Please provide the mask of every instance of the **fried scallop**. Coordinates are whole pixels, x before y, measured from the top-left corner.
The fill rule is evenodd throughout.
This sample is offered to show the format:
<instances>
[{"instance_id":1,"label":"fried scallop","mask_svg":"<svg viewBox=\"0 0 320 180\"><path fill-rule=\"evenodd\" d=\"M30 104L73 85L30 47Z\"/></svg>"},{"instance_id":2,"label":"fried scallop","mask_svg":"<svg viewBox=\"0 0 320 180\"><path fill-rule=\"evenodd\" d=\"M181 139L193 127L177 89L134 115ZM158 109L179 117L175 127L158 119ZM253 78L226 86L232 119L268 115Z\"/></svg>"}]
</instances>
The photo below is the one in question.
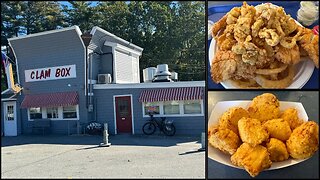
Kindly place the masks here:
<instances>
[{"instance_id":1,"label":"fried scallop","mask_svg":"<svg viewBox=\"0 0 320 180\"><path fill-rule=\"evenodd\" d=\"M294 108L289 108L287 109L281 114L281 118L287 121L289 124L292 131L297 127L301 125L304 121L300 119L299 119L298 115L298 111Z\"/></svg>"},{"instance_id":2,"label":"fried scallop","mask_svg":"<svg viewBox=\"0 0 320 180\"><path fill-rule=\"evenodd\" d=\"M240 167L244 167L247 172L253 177L257 176L261 171L270 167L271 167L272 162L270 159L269 152L268 152L266 147L259 145L258 145L254 147L250 145L247 143L243 143L231 157L231 162L235 165Z\"/></svg>"},{"instance_id":3,"label":"fried scallop","mask_svg":"<svg viewBox=\"0 0 320 180\"><path fill-rule=\"evenodd\" d=\"M296 159L303 159L311 157L318 149L319 143L319 128L318 124L313 121L309 121L304 123L295 129L293 131L289 138L286 142L288 152L289 152L290 156Z\"/></svg>"},{"instance_id":4,"label":"fried scallop","mask_svg":"<svg viewBox=\"0 0 320 180\"><path fill-rule=\"evenodd\" d=\"M289 124L286 120L282 119L278 118L280 119L273 119L266 122L262 125L266 128L269 133L270 137L275 138L276 138L282 141L286 141L290 137L291 133L290 125Z\"/></svg>"},{"instance_id":5,"label":"fried scallop","mask_svg":"<svg viewBox=\"0 0 320 180\"><path fill-rule=\"evenodd\" d=\"M262 125L260 121L256 119L242 117L238 122L238 126L240 137L242 141L247 143L251 145L251 146L255 146L260 144L264 141L266 141L269 137L269 135L265 128Z\"/></svg>"},{"instance_id":6,"label":"fried scallop","mask_svg":"<svg viewBox=\"0 0 320 180\"><path fill-rule=\"evenodd\" d=\"M279 140L275 138L270 138L270 141L266 143L266 145L267 149L270 154L270 158L272 162L277 162L286 160L290 157L289 156L285 143L280 140Z\"/></svg>"},{"instance_id":7,"label":"fried scallop","mask_svg":"<svg viewBox=\"0 0 320 180\"><path fill-rule=\"evenodd\" d=\"M238 135L239 135L238 128L238 121L243 117L249 117L249 115L248 111L240 107L235 107L228 109L228 111L224 112L222 116L220 117L219 122L220 127L226 128L231 130L237 134Z\"/></svg>"},{"instance_id":8,"label":"fried scallop","mask_svg":"<svg viewBox=\"0 0 320 180\"><path fill-rule=\"evenodd\" d=\"M222 151L223 152L231 155L235 153L237 149L240 145L241 143L240 139L236 133L229 129L221 128L219 127L218 129L214 129L211 133L209 139L209 144L214 147Z\"/></svg>"},{"instance_id":9,"label":"fried scallop","mask_svg":"<svg viewBox=\"0 0 320 180\"><path fill-rule=\"evenodd\" d=\"M280 110L279 108L280 104L276 96L270 93L265 93L261 95L255 97L250 105L249 104L248 110L250 117L256 119L260 120L262 122L272 119L275 119L279 117Z\"/></svg>"}]
</instances>

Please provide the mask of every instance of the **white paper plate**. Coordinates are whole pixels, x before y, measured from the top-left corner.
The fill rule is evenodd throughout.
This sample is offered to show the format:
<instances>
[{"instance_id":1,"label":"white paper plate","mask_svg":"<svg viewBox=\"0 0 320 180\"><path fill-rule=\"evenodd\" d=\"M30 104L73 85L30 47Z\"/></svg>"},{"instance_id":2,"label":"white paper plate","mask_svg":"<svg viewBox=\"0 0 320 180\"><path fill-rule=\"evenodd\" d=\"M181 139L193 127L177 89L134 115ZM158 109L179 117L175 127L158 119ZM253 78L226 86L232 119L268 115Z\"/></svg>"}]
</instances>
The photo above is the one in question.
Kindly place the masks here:
<instances>
[{"instance_id":1,"label":"white paper plate","mask_svg":"<svg viewBox=\"0 0 320 180\"><path fill-rule=\"evenodd\" d=\"M308 81L312 75L314 70L314 64L311 59L307 57L302 57L303 61L295 65L295 75L293 79L293 81L291 85L286 88L288 89L301 89ZM214 38L213 38L210 44L209 51L209 65L211 66L212 61L214 56L217 49L216 42ZM221 84L224 88L229 89L239 89L239 87L235 86L229 81L227 80L228 81L221 82ZM295 20L298 25L302 26L299 22ZM276 7L278 6L274 5L272 5ZM256 7L259 6L261 5L257 5Z\"/></svg>"},{"instance_id":2,"label":"white paper plate","mask_svg":"<svg viewBox=\"0 0 320 180\"><path fill-rule=\"evenodd\" d=\"M233 107L241 107L247 109L247 108L251 102L252 101L221 101L223 102L218 102L214 107L208 122L208 127L209 127L214 124L217 124L220 116L230 108ZM226 154L215 148L210 145L208 145L208 157L213 160L225 165L236 168L243 169L243 168L236 166L232 164L230 158L231 156ZM299 118L305 120L303 121L308 121L308 116L302 104L301 103L293 102L288 102L280 101L280 110L282 111L291 107L297 109ZM290 158L288 160L280 162L273 162L270 168L264 170L269 170L278 169L294 165L303 161L308 160L306 159L298 160Z\"/></svg>"}]
</instances>

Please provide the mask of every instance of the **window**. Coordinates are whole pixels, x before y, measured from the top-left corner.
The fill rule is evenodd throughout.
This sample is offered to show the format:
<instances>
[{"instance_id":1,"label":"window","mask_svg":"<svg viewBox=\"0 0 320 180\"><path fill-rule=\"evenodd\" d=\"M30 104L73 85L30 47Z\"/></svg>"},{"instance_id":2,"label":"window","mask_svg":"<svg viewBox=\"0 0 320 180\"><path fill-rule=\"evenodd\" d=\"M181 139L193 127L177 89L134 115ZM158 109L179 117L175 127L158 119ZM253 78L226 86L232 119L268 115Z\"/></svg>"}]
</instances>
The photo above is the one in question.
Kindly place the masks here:
<instances>
[{"instance_id":1,"label":"window","mask_svg":"<svg viewBox=\"0 0 320 180\"><path fill-rule=\"evenodd\" d=\"M53 107L51 108L47 108L47 118L53 119L57 119L58 117L58 107Z\"/></svg>"},{"instance_id":2,"label":"window","mask_svg":"<svg viewBox=\"0 0 320 180\"><path fill-rule=\"evenodd\" d=\"M179 102L177 101L166 101L168 102L164 102L163 106L164 112L164 114L180 114Z\"/></svg>"},{"instance_id":3,"label":"window","mask_svg":"<svg viewBox=\"0 0 320 180\"><path fill-rule=\"evenodd\" d=\"M201 101L199 100L191 100L187 101L184 101L184 114L201 114Z\"/></svg>"},{"instance_id":4,"label":"window","mask_svg":"<svg viewBox=\"0 0 320 180\"><path fill-rule=\"evenodd\" d=\"M143 106L143 115L144 117L148 117L148 113L154 111L156 116L203 116L203 111L204 113L202 102L203 104L203 100L187 100L183 101L168 101L148 102L144 102L142 106Z\"/></svg>"},{"instance_id":5,"label":"window","mask_svg":"<svg viewBox=\"0 0 320 180\"><path fill-rule=\"evenodd\" d=\"M40 107L36 107L38 108L30 108L29 111L30 119L42 119L42 112Z\"/></svg>"},{"instance_id":6,"label":"window","mask_svg":"<svg viewBox=\"0 0 320 180\"><path fill-rule=\"evenodd\" d=\"M66 106L68 107L63 107L63 117L64 119L77 118L77 110L76 106Z\"/></svg>"},{"instance_id":7,"label":"window","mask_svg":"<svg viewBox=\"0 0 320 180\"><path fill-rule=\"evenodd\" d=\"M160 114L160 106L158 102L147 102L146 104L145 102L144 109L145 115L147 115L150 113L148 112L155 114Z\"/></svg>"}]
</instances>

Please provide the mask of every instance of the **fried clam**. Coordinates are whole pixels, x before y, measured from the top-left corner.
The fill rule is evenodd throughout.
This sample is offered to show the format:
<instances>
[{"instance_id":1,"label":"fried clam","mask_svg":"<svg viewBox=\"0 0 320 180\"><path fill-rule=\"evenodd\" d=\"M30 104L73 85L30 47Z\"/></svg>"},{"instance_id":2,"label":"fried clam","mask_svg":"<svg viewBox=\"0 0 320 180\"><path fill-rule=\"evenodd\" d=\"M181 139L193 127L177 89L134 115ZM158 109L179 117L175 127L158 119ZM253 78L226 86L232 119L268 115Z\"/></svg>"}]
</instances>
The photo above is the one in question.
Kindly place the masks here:
<instances>
[{"instance_id":1,"label":"fried clam","mask_svg":"<svg viewBox=\"0 0 320 180\"><path fill-rule=\"evenodd\" d=\"M239 107L233 107L224 112L223 114L220 118L219 121L219 125L220 127L229 129L236 133L238 135L239 135L238 128L238 121L243 117L249 117L249 114L247 110L243 108Z\"/></svg>"},{"instance_id":2,"label":"fried clam","mask_svg":"<svg viewBox=\"0 0 320 180\"><path fill-rule=\"evenodd\" d=\"M248 111L251 118L258 119L262 122L267 121L265 120L275 119L279 117L280 111L280 105L279 101L276 96L270 93L264 93L264 94L254 97L248 108Z\"/></svg>"},{"instance_id":3,"label":"fried clam","mask_svg":"<svg viewBox=\"0 0 320 180\"><path fill-rule=\"evenodd\" d=\"M271 167L272 161L270 160L270 156L268 150L267 152L267 148L261 145L258 145L254 147L247 143L243 143L231 157L231 163L235 165L240 167L244 167L247 172L253 177L257 176L260 172L267 168Z\"/></svg>"},{"instance_id":4,"label":"fried clam","mask_svg":"<svg viewBox=\"0 0 320 180\"><path fill-rule=\"evenodd\" d=\"M270 137L278 139L282 141L286 141L290 136L292 132L289 124L286 120L282 119L278 118L280 119L274 119L266 121L263 125L267 130L270 136Z\"/></svg>"},{"instance_id":5,"label":"fried clam","mask_svg":"<svg viewBox=\"0 0 320 180\"><path fill-rule=\"evenodd\" d=\"M287 121L292 131L297 127L301 125L304 121L299 118L298 115L298 111L294 108L290 108L286 109L281 115L280 118L281 118Z\"/></svg>"},{"instance_id":6,"label":"fried clam","mask_svg":"<svg viewBox=\"0 0 320 180\"><path fill-rule=\"evenodd\" d=\"M252 146L256 146L267 140L269 137L269 135L265 128L264 128L259 120L250 118L242 117L238 122L238 128L241 140L251 145Z\"/></svg>"},{"instance_id":7,"label":"fried clam","mask_svg":"<svg viewBox=\"0 0 320 180\"><path fill-rule=\"evenodd\" d=\"M280 140L279 140L275 138L270 138L269 142L266 143L266 145L267 149L270 154L270 160L273 162L278 162L286 160L290 157L289 156L285 143Z\"/></svg>"},{"instance_id":8,"label":"fried clam","mask_svg":"<svg viewBox=\"0 0 320 180\"><path fill-rule=\"evenodd\" d=\"M229 154L231 155L235 153L237 149L241 144L241 141L237 134L232 131L232 130L224 128L213 126L214 129L210 130L210 135L208 138L209 144L214 147L218 149L227 154Z\"/></svg>"},{"instance_id":9,"label":"fried clam","mask_svg":"<svg viewBox=\"0 0 320 180\"><path fill-rule=\"evenodd\" d=\"M313 121L309 121L304 123L295 129L293 131L289 138L286 142L288 152L289 152L290 156L296 159L305 159L310 157L318 150L319 142L319 128L318 124Z\"/></svg>"}]
</instances>

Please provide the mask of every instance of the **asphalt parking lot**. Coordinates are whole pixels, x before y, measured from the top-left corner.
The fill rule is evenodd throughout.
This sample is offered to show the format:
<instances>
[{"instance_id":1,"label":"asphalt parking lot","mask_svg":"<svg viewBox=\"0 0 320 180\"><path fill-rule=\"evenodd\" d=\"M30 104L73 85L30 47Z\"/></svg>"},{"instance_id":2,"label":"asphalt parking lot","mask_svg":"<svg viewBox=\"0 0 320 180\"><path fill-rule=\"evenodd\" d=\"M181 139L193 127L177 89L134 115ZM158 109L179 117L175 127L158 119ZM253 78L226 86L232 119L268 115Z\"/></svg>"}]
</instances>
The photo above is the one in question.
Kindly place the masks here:
<instances>
[{"instance_id":1,"label":"asphalt parking lot","mask_svg":"<svg viewBox=\"0 0 320 180\"><path fill-rule=\"evenodd\" d=\"M198 151L201 147L200 137L188 137L180 136L168 137L160 135L151 136L139 135L121 135L109 136L111 147L98 147L102 140L102 136L70 136L48 135L44 136L34 135L23 135L15 137L2 137L1 142L1 178L205 178L205 151Z\"/></svg>"}]
</instances>

